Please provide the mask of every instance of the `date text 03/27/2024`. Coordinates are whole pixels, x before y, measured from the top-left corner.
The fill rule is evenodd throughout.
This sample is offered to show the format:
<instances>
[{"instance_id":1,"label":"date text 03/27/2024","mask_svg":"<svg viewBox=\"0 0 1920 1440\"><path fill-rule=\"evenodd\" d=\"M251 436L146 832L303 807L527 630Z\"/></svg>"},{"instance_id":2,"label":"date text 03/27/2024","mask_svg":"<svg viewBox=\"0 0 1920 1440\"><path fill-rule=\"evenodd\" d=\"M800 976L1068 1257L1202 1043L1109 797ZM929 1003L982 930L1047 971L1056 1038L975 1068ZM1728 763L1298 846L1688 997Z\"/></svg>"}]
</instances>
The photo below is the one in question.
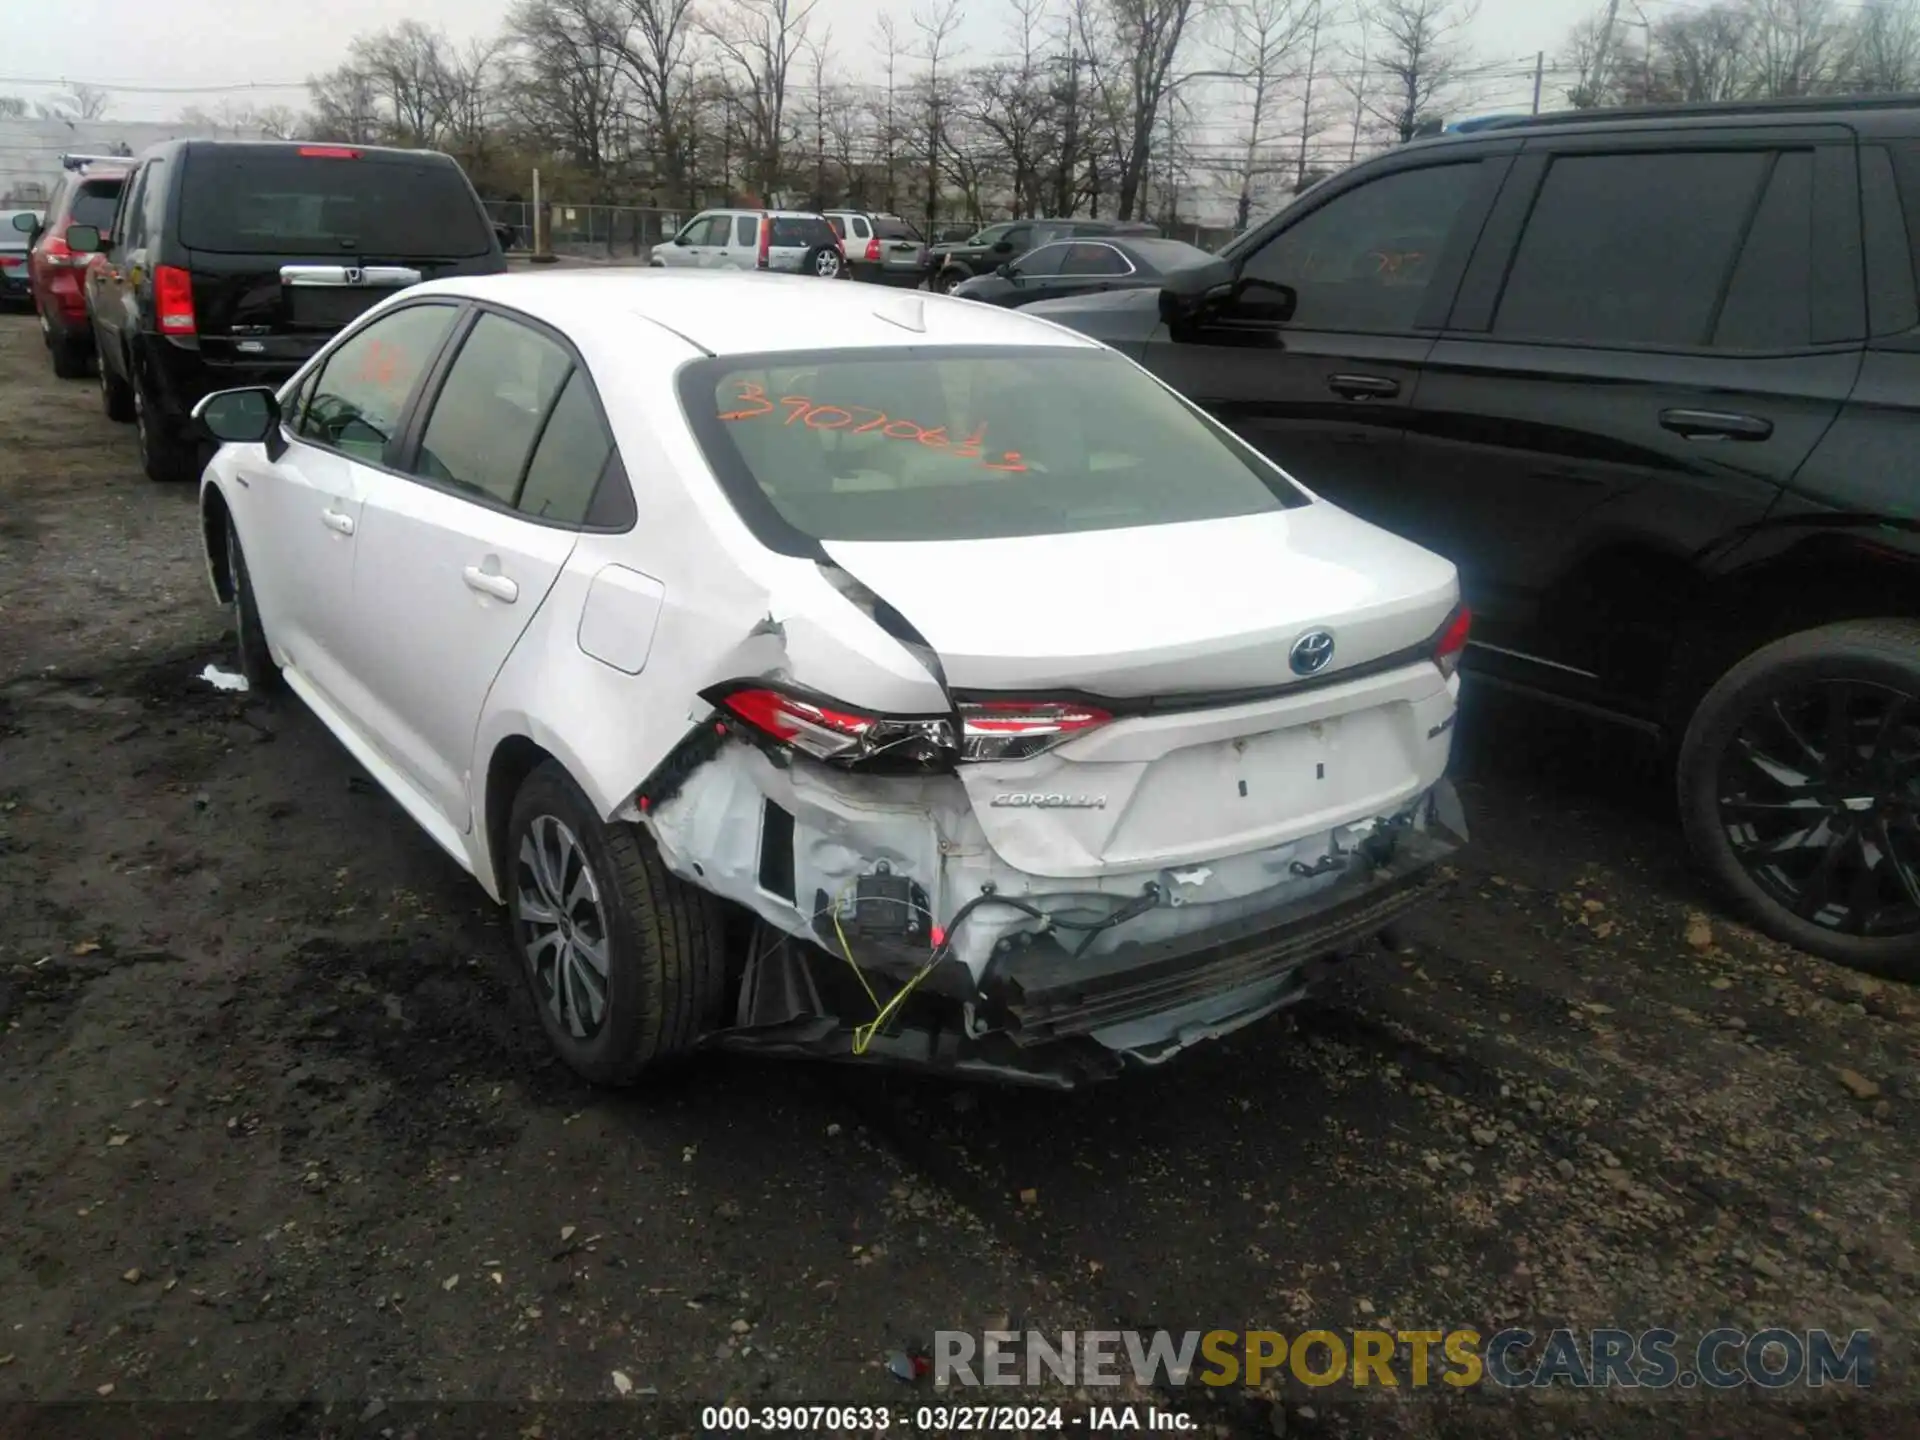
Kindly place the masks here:
<instances>
[{"instance_id":1,"label":"date text 03/27/2024","mask_svg":"<svg viewBox=\"0 0 1920 1440\"><path fill-rule=\"evenodd\" d=\"M991 1433L1026 1435L1042 1432L1143 1432L1182 1433L1197 1430L1199 1421L1179 1410L1134 1404L1095 1405L1083 1413L1068 1413L1058 1406L962 1405L872 1406L708 1406L701 1414L701 1429L707 1433L799 1434L803 1433L880 1434L895 1430L916 1435Z\"/></svg>"}]
</instances>

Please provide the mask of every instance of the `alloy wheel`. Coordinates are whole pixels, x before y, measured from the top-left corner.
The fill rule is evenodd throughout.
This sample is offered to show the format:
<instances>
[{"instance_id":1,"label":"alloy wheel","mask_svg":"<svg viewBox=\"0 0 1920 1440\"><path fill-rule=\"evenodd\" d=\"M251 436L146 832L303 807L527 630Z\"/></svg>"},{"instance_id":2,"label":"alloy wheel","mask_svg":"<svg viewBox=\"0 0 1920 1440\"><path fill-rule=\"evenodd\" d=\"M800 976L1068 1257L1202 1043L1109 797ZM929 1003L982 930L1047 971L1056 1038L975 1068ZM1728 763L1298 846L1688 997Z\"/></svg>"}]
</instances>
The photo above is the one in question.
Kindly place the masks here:
<instances>
[{"instance_id":1,"label":"alloy wheel","mask_svg":"<svg viewBox=\"0 0 1920 1440\"><path fill-rule=\"evenodd\" d=\"M1749 711L1730 741L1720 764L1718 813L1738 864L1767 896L1809 924L1862 938L1900 936L1920 931L1920 697L1885 684L1835 679L1804 683L1763 698Z\"/></svg>"},{"instance_id":2,"label":"alloy wheel","mask_svg":"<svg viewBox=\"0 0 1920 1440\"><path fill-rule=\"evenodd\" d=\"M837 276L839 269L839 258L833 251L822 250L816 258L815 267L816 275L822 278L833 278Z\"/></svg>"},{"instance_id":3,"label":"alloy wheel","mask_svg":"<svg viewBox=\"0 0 1920 1440\"><path fill-rule=\"evenodd\" d=\"M610 982L610 938L605 905L588 857L574 832L558 818L544 814L536 816L525 830L517 856L514 913L518 936L538 997L558 1024L579 1040L597 1035L605 1018Z\"/></svg>"}]
</instances>

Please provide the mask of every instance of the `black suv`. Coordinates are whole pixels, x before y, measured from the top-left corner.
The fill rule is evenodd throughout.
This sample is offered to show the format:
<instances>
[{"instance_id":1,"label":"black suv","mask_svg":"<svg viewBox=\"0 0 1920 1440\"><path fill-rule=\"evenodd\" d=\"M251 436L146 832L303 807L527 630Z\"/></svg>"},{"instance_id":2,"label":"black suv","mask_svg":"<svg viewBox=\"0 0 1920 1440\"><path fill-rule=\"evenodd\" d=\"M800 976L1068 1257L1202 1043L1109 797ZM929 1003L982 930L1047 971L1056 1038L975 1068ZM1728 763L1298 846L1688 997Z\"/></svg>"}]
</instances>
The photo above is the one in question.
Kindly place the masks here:
<instances>
[{"instance_id":1,"label":"black suv","mask_svg":"<svg viewBox=\"0 0 1920 1440\"><path fill-rule=\"evenodd\" d=\"M501 242L464 173L452 158L438 153L335 145L188 140L164 143L142 154L125 186L106 242L96 226L70 225L66 244L75 251L104 250L107 263L89 267L87 282L105 412L115 420L137 422L143 468L153 480L190 479L198 474L201 446L188 420L195 402L215 390L283 381L343 326L396 288L441 276L501 272L507 268Z\"/></svg>"},{"instance_id":2,"label":"black suv","mask_svg":"<svg viewBox=\"0 0 1920 1440\"><path fill-rule=\"evenodd\" d=\"M933 246L929 262L932 268L931 288L945 293L972 276L993 273L998 266L1050 241L1087 236L1158 236L1160 229L1148 223L1093 219L1035 219L999 222L983 228L964 241Z\"/></svg>"},{"instance_id":3,"label":"black suv","mask_svg":"<svg viewBox=\"0 0 1920 1440\"><path fill-rule=\"evenodd\" d=\"M1468 665L1481 678L1625 721L1673 744L1685 832L1704 867L1764 930L1840 962L1920 979L1920 335L1920 101L1910 97L1556 114L1404 146L1324 182L1204 267L1151 292L1045 302L1029 308L1129 352L1330 499L1455 559L1476 615Z\"/></svg>"}]
</instances>

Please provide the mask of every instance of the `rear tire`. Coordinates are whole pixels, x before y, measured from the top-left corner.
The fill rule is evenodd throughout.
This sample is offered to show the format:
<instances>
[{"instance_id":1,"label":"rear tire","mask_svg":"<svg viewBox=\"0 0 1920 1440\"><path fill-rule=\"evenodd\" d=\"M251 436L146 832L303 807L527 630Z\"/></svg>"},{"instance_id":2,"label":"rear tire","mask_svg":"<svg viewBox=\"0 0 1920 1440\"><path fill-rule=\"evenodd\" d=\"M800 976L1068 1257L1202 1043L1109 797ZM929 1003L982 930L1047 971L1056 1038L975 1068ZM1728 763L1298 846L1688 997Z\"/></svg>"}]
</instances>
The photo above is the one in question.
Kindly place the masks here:
<instances>
[{"instance_id":1,"label":"rear tire","mask_svg":"<svg viewBox=\"0 0 1920 1440\"><path fill-rule=\"evenodd\" d=\"M136 378L133 389L134 417L142 468L151 481L162 484L173 484L196 478L194 462L197 457L197 447L190 447L165 434L156 403L148 386Z\"/></svg>"},{"instance_id":2,"label":"rear tire","mask_svg":"<svg viewBox=\"0 0 1920 1440\"><path fill-rule=\"evenodd\" d=\"M802 262L802 273L823 279L841 279L844 267L838 248L821 244L808 253Z\"/></svg>"},{"instance_id":3,"label":"rear tire","mask_svg":"<svg viewBox=\"0 0 1920 1440\"><path fill-rule=\"evenodd\" d=\"M88 377L91 357L86 347L75 337L54 333L50 330L47 337L53 371L59 379L82 379Z\"/></svg>"},{"instance_id":4,"label":"rear tire","mask_svg":"<svg viewBox=\"0 0 1920 1440\"><path fill-rule=\"evenodd\" d=\"M132 423L136 418L133 392L124 378L114 373L104 350L98 350L98 356L98 372L103 411L110 420L119 423Z\"/></svg>"},{"instance_id":5,"label":"rear tire","mask_svg":"<svg viewBox=\"0 0 1920 1440\"><path fill-rule=\"evenodd\" d=\"M646 830L628 824L601 822L581 790L559 764L548 760L530 775L513 801L503 867L514 942L548 1040L567 1066L593 1084L629 1085L647 1071L688 1052L723 1016L727 975L723 908L717 899L670 874Z\"/></svg>"},{"instance_id":6,"label":"rear tire","mask_svg":"<svg viewBox=\"0 0 1920 1440\"><path fill-rule=\"evenodd\" d=\"M1678 762L1679 801L1688 841L1705 871L1759 929L1798 948L1848 967L1906 980L1920 980L1920 622L1881 619L1840 623L1809 630L1766 645L1731 668L1705 695L1688 725Z\"/></svg>"},{"instance_id":7,"label":"rear tire","mask_svg":"<svg viewBox=\"0 0 1920 1440\"><path fill-rule=\"evenodd\" d=\"M972 278L969 273L955 266L938 272L932 279L930 287L936 294L948 294L966 279Z\"/></svg>"}]
</instances>

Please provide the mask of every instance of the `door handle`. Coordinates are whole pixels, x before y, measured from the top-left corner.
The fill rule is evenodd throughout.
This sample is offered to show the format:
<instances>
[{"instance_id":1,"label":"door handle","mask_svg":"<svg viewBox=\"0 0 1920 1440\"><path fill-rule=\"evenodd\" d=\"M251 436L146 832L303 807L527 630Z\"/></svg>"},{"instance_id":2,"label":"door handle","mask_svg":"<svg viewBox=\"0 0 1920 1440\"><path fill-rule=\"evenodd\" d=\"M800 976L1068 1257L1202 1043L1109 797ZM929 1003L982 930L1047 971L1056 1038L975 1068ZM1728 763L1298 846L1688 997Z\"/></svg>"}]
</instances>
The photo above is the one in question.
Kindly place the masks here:
<instances>
[{"instance_id":1,"label":"door handle","mask_svg":"<svg viewBox=\"0 0 1920 1440\"><path fill-rule=\"evenodd\" d=\"M519 594L517 583L500 573L484 570L478 566L466 566L463 572L464 581L470 589L509 604L515 603Z\"/></svg>"},{"instance_id":2,"label":"door handle","mask_svg":"<svg viewBox=\"0 0 1920 1440\"><path fill-rule=\"evenodd\" d=\"M1746 414L1688 409L1666 409L1659 416L1662 427L1687 439L1759 441L1769 438L1773 432L1773 423L1765 418Z\"/></svg>"},{"instance_id":3,"label":"door handle","mask_svg":"<svg viewBox=\"0 0 1920 1440\"><path fill-rule=\"evenodd\" d=\"M352 517L329 508L323 511L321 516L323 523L330 529L348 537L354 533L355 525Z\"/></svg>"},{"instance_id":4,"label":"door handle","mask_svg":"<svg viewBox=\"0 0 1920 1440\"><path fill-rule=\"evenodd\" d=\"M1359 374L1332 374L1327 377L1328 388L1343 398L1354 400L1373 398L1392 398L1399 394L1400 386L1398 381L1387 377Z\"/></svg>"}]
</instances>

